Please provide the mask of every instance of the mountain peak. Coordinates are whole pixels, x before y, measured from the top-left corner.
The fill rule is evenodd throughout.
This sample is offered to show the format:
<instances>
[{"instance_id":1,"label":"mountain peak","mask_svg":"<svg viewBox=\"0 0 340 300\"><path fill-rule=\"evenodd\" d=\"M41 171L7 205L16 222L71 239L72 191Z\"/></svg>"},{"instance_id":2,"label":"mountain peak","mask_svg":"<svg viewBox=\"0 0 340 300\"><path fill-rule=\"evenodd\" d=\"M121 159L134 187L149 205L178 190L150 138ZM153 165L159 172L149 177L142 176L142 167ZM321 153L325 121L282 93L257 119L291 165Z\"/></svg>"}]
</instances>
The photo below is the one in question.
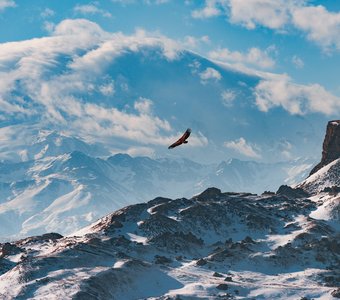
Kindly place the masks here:
<instances>
[{"instance_id":1,"label":"mountain peak","mask_svg":"<svg viewBox=\"0 0 340 300\"><path fill-rule=\"evenodd\" d=\"M311 175L315 173L319 170L333 161L339 158L340 158L340 120L333 120L328 122L326 132L325 138L323 144L322 158L320 163L314 167L310 173L310 175Z\"/></svg>"}]
</instances>

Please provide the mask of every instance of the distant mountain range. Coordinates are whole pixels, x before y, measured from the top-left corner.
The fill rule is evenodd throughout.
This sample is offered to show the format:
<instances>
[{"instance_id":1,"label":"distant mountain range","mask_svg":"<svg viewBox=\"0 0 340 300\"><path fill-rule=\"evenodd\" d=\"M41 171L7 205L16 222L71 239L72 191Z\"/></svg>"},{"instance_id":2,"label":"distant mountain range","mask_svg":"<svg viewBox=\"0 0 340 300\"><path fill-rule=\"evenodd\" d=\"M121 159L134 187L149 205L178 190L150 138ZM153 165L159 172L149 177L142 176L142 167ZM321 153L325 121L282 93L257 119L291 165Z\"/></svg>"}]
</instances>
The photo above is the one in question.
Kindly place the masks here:
<instances>
[{"instance_id":1,"label":"distant mountain range","mask_svg":"<svg viewBox=\"0 0 340 300\"><path fill-rule=\"evenodd\" d=\"M340 144L339 121L332 121L328 124L321 162L310 176L294 186L281 185L276 192L266 191L260 195L244 192L223 192L214 186L190 197L157 197L147 202L137 203L153 193L163 194L191 193L215 180L218 184L234 184L246 189L256 182L259 186L268 180L268 176L278 178L278 172L289 176L286 181L302 176L302 171L309 173L306 163L297 161L272 165L233 160L215 165L202 165L186 159L178 160L165 158L155 159L118 154L104 158L94 157L72 148L78 145L88 152L93 146L56 133L42 133L35 143L46 150L33 159L19 162L2 162L0 169L2 194L7 196L0 206L2 227L8 230L7 238L57 229L67 232L88 223L92 223L66 236L54 232L42 234L0 244L0 297L4 299L43 299L53 294L56 299L170 299L333 299L340 298L340 202L339 193L340 155L337 151ZM131 204L108 214L94 222L96 215L115 207ZM72 145L71 152L60 154L61 145ZM31 150L38 151L33 142ZM49 149L57 144L57 149Z\"/></svg>"},{"instance_id":2,"label":"distant mountain range","mask_svg":"<svg viewBox=\"0 0 340 300\"><path fill-rule=\"evenodd\" d=\"M281 187L277 193L267 193L260 196L248 193L222 192L216 188L210 188L193 197L173 199L158 197L148 202L131 205L111 213L88 226L65 237L57 233L48 233L0 245L0 298L5 299L44 299L53 294L56 299L167 299L171 300L184 299L335 299L340 297L339 280L340 252L339 191L334 190L308 193L301 188ZM331 177L328 169L315 172L312 184L324 186L317 178ZM119 155L112 158L125 165L131 158ZM338 162L332 165L339 167Z\"/></svg>"},{"instance_id":3,"label":"distant mountain range","mask_svg":"<svg viewBox=\"0 0 340 300\"><path fill-rule=\"evenodd\" d=\"M77 138L73 138L56 132L34 132L38 135L32 138L33 142L23 150L19 145L13 150L8 146L6 155L12 154L12 161L7 160L0 163L0 234L2 239L39 234L49 231L56 231L67 235L112 211L137 202L141 202L160 196L172 198L191 197L210 186L214 186L229 191L258 193L277 190L281 183L292 184L297 183L307 176L313 164L313 159L298 159L293 161L269 164L233 159L216 164L201 164L188 159L170 158L152 159L148 157L132 157L126 154L118 154L111 156L103 156L109 152L99 144L89 144Z\"/></svg>"}]
</instances>

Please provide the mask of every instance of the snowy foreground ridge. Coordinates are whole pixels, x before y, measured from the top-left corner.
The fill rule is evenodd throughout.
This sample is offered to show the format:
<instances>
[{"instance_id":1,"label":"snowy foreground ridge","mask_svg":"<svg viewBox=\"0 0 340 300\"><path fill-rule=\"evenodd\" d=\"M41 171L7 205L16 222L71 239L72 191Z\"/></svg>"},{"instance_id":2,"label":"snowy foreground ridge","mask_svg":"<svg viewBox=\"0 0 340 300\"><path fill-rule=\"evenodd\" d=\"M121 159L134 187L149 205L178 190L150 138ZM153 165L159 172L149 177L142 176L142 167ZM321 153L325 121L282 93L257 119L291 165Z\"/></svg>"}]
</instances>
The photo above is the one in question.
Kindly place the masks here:
<instances>
[{"instance_id":1,"label":"snowy foreground ridge","mask_svg":"<svg viewBox=\"0 0 340 300\"><path fill-rule=\"evenodd\" d=\"M240 193L222 193L219 189L211 188L190 199L182 198L173 200L159 197L146 203L131 205L106 216L95 223L67 237L51 233L0 245L0 299L53 299L79 299L312 299L335 299L340 297L340 267L339 200L334 190L311 195L302 190L283 186L275 193L259 195Z\"/></svg>"}]
</instances>

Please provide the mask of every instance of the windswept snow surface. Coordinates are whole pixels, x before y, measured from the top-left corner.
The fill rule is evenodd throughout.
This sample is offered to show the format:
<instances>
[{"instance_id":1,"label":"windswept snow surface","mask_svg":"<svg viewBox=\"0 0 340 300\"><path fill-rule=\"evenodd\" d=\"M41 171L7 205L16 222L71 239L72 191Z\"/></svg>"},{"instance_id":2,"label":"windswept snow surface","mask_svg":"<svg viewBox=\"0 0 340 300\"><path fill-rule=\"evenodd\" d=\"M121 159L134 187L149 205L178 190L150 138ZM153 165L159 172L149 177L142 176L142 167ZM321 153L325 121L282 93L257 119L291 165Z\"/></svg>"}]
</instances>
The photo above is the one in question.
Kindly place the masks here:
<instances>
[{"instance_id":1,"label":"windswept snow surface","mask_svg":"<svg viewBox=\"0 0 340 300\"><path fill-rule=\"evenodd\" d=\"M225 299L332 299L339 287L340 277L340 237L339 230L331 226L328 220L312 218L322 207L321 198L294 198L283 195L251 195L243 193L223 193L215 187L189 199L181 198L173 200L159 197L148 202L129 206L112 213L72 235L65 237L53 234L28 238L14 242L0 245L0 299L45 299L53 295L55 299ZM325 193L319 197L329 197Z\"/></svg>"}]
</instances>

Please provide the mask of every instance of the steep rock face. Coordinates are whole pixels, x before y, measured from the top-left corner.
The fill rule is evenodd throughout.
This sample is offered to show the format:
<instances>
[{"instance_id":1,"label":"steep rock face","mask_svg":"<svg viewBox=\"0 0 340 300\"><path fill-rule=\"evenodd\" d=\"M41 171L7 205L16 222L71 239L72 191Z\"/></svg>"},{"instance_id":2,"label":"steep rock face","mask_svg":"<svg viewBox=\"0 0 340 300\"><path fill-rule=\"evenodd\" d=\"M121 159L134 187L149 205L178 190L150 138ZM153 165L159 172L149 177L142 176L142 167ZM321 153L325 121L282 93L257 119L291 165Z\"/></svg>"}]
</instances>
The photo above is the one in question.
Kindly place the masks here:
<instances>
[{"instance_id":1,"label":"steep rock face","mask_svg":"<svg viewBox=\"0 0 340 300\"><path fill-rule=\"evenodd\" d=\"M327 127L326 131L326 135L323 144L323 149L321 162L317 165L311 170L310 175L314 174L315 173L323 167L340 157L340 120L336 120L332 121L329 121Z\"/></svg>"}]
</instances>

